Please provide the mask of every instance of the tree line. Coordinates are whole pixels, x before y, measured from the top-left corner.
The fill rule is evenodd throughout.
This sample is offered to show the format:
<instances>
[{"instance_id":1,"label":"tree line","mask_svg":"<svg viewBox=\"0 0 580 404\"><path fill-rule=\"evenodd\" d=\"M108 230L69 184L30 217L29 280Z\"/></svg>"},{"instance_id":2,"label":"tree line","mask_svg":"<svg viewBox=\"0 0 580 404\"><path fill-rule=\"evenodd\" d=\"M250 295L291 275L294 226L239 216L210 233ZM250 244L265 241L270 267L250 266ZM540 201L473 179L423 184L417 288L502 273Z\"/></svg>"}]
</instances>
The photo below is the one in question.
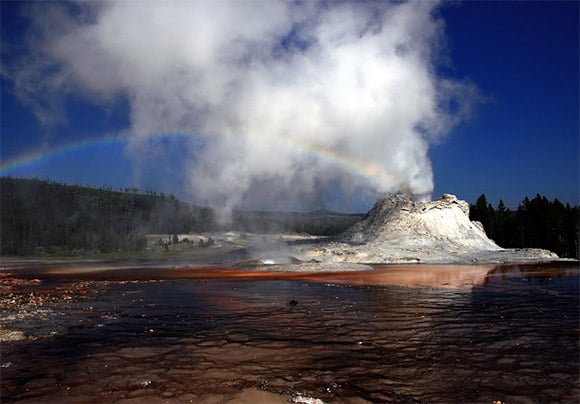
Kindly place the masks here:
<instances>
[{"instance_id":1,"label":"tree line","mask_svg":"<svg viewBox=\"0 0 580 404\"><path fill-rule=\"evenodd\" d=\"M579 259L580 210L578 206L563 205L557 198L552 201L538 194L532 199L525 197L515 210L507 209L501 198L495 209L487 200L483 193L470 208L470 219L480 221L483 225L488 236L500 246L506 248L544 248L556 253L561 257Z\"/></svg>"},{"instance_id":2,"label":"tree line","mask_svg":"<svg viewBox=\"0 0 580 404\"><path fill-rule=\"evenodd\" d=\"M226 228L218 222L215 212L211 208L194 206L178 200L175 196L151 191L142 192L135 188L116 191L109 187L93 188L37 179L2 177L0 181L0 216L1 232L0 255L29 255L46 252L76 252L80 254L88 252L134 252L146 249L146 234L177 234L232 230L265 233L288 231L301 232L317 235L330 235L339 234L363 216L328 212L282 213L237 211L233 213L233 220Z\"/></svg>"},{"instance_id":3,"label":"tree line","mask_svg":"<svg viewBox=\"0 0 580 404\"><path fill-rule=\"evenodd\" d=\"M197 208L182 202L173 196L161 196L139 193L132 189L127 192L114 191L109 188L92 188L35 179L21 179L6 177L0 179L1 254L29 255L41 252L73 251L84 252L113 252L120 251L131 252L143 250L146 245L145 233L182 233L194 228L204 232L213 226L214 220L211 210L206 208Z\"/></svg>"}]
</instances>

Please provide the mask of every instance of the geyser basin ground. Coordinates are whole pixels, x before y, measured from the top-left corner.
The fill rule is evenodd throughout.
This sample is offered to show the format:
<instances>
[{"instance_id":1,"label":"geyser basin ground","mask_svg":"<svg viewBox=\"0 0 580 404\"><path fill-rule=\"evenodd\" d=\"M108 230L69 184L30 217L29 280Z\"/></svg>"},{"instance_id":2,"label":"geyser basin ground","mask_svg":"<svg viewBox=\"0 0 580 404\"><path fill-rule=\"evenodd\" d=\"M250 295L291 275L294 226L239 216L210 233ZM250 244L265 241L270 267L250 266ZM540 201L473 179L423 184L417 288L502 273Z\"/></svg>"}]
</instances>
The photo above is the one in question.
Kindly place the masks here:
<instances>
[{"instance_id":1,"label":"geyser basin ground","mask_svg":"<svg viewBox=\"0 0 580 404\"><path fill-rule=\"evenodd\" d=\"M178 236L178 240L187 240L185 250L207 258L205 262L227 264L242 268L249 268L267 264L284 264L267 270L296 271L361 270L370 269L356 265L415 263L435 264L516 263L549 262L559 259L557 255L547 250L530 248L524 249L509 249L503 248L487 237L482 225L469 219L469 204L450 194L446 194L437 200L424 202L415 202L407 195L393 195L380 198L364 218L339 235L331 238L317 237L305 234L275 234L267 235L233 232L205 234L189 234ZM150 235L150 247L162 240L171 240L172 235ZM210 241L212 247L204 250L193 246ZM180 244L167 247L183 252L184 247Z\"/></svg>"},{"instance_id":2,"label":"geyser basin ground","mask_svg":"<svg viewBox=\"0 0 580 404\"><path fill-rule=\"evenodd\" d=\"M272 273L209 268L161 268L155 265L128 268L112 263L77 262L68 264L11 265L2 269L2 402L95 402L156 403L190 402L211 403L242 402L281 403L312 396L329 403L399 402L577 402L579 395L579 271L577 263L533 265L405 266L382 266L373 271L332 273Z\"/></svg>"}]
</instances>

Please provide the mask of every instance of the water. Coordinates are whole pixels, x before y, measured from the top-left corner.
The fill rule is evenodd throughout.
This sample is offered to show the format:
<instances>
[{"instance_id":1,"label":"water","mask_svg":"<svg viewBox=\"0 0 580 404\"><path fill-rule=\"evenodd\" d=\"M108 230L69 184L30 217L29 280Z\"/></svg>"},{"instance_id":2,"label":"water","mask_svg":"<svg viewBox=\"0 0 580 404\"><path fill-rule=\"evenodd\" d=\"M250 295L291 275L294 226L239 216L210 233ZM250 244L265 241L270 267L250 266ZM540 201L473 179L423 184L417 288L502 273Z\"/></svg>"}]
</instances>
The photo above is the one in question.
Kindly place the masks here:
<instances>
[{"instance_id":1,"label":"water","mask_svg":"<svg viewBox=\"0 0 580 404\"><path fill-rule=\"evenodd\" d=\"M92 276L54 276L36 269L25 277L43 280L27 287L39 294L85 285L75 299L52 299L33 316L19 318L13 313L4 314L2 324L21 328L30 339L2 343L2 402L234 402L276 402L301 401L297 396L319 398L326 403L405 402L517 403L578 402L580 396L579 373L579 272L577 264L533 266L385 266L374 272L323 275L246 273L223 271L172 270L139 272L117 271L114 278L97 270Z\"/></svg>"}]
</instances>

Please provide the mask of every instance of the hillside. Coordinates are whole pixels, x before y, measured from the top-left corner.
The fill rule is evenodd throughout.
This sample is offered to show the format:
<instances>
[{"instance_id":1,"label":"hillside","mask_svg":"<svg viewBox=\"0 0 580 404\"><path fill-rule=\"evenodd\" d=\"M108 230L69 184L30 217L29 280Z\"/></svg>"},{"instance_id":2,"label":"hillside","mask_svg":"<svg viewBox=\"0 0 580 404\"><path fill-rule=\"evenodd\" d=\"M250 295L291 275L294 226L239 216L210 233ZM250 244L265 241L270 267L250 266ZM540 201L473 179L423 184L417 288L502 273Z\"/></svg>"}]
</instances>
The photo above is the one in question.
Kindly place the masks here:
<instances>
[{"instance_id":1,"label":"hillside","mask_svg":"<svg viewBox=\"0 0 580 404\"><path fill-rule=\"evenodd\" d=\"M233 213L233 222L226 227L218 225L213 211L209 208L194 206L181 201L171 195L157 194L153 192L142 193L135 189L115 191L109 188L94 188L63 184L35 179L23 179L2 177L0 181L0 214L2 235L1 255L25 255L56 252L60 253L131 252L140 251L146 248L146 234L182 234L229 230L263 233L284 232L301 232L317 235L333 235L338 234L360 219L362 215L354 215L323 211L311 212L255 212L237 211Z\"/></svg>"},{"instance_id":2,"label":"hillside","mask_svg":"<svg viewBox=\"0 0 580 404\"><path fill-rule=\"evenodd\" d=\"M41 252L71 251L84 252L138 251L145 247L145 233L171 233L184 232L193 227L201 229L208 228L212 225L211 211L190 206L171 196L136 193L134 189L129 192L123 192L62 184L40 180L27 179L1 178L1 194L2 254L26 255Z\"/></svg>"}]
</instances>

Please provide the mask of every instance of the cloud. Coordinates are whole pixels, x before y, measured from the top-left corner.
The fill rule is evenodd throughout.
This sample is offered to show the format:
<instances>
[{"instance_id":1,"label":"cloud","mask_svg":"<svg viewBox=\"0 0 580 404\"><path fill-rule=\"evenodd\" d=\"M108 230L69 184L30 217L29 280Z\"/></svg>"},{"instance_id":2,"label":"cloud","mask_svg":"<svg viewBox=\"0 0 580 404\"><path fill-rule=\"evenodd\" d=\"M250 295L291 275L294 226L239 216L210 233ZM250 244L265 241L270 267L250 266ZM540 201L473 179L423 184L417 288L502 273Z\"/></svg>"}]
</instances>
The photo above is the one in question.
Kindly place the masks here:
<instances>
[{"instance_id":1,"label":"cloud","mask_svg":"<svg viewBox=\"0 0 580 404\"><path fill-rule=\"evenodd\" d=\"M187 175L191 194L225 209L254 202L284 200L318 194L337 184L347 191L377 193L407 191L418 197L428 197L433 189L433 175L428 154L429 143L441 137L469 113L470 104L477 95L475 86L436 75L444 47L444 23L437 15L438 3L426 1L393 2L207 1L111 1L103 2L80 2L65 6L49 2L51 13L36 14L31 63L16 77L23 99L32 100L31 93L44 89L51 102L64 93L78 92L103 105L118 96L129 99L131 126L128 130L136 140L131 150L142 156L147 133L180 132L208 135L203 148L193 141Z\"/></svg>"}]
</instances>

